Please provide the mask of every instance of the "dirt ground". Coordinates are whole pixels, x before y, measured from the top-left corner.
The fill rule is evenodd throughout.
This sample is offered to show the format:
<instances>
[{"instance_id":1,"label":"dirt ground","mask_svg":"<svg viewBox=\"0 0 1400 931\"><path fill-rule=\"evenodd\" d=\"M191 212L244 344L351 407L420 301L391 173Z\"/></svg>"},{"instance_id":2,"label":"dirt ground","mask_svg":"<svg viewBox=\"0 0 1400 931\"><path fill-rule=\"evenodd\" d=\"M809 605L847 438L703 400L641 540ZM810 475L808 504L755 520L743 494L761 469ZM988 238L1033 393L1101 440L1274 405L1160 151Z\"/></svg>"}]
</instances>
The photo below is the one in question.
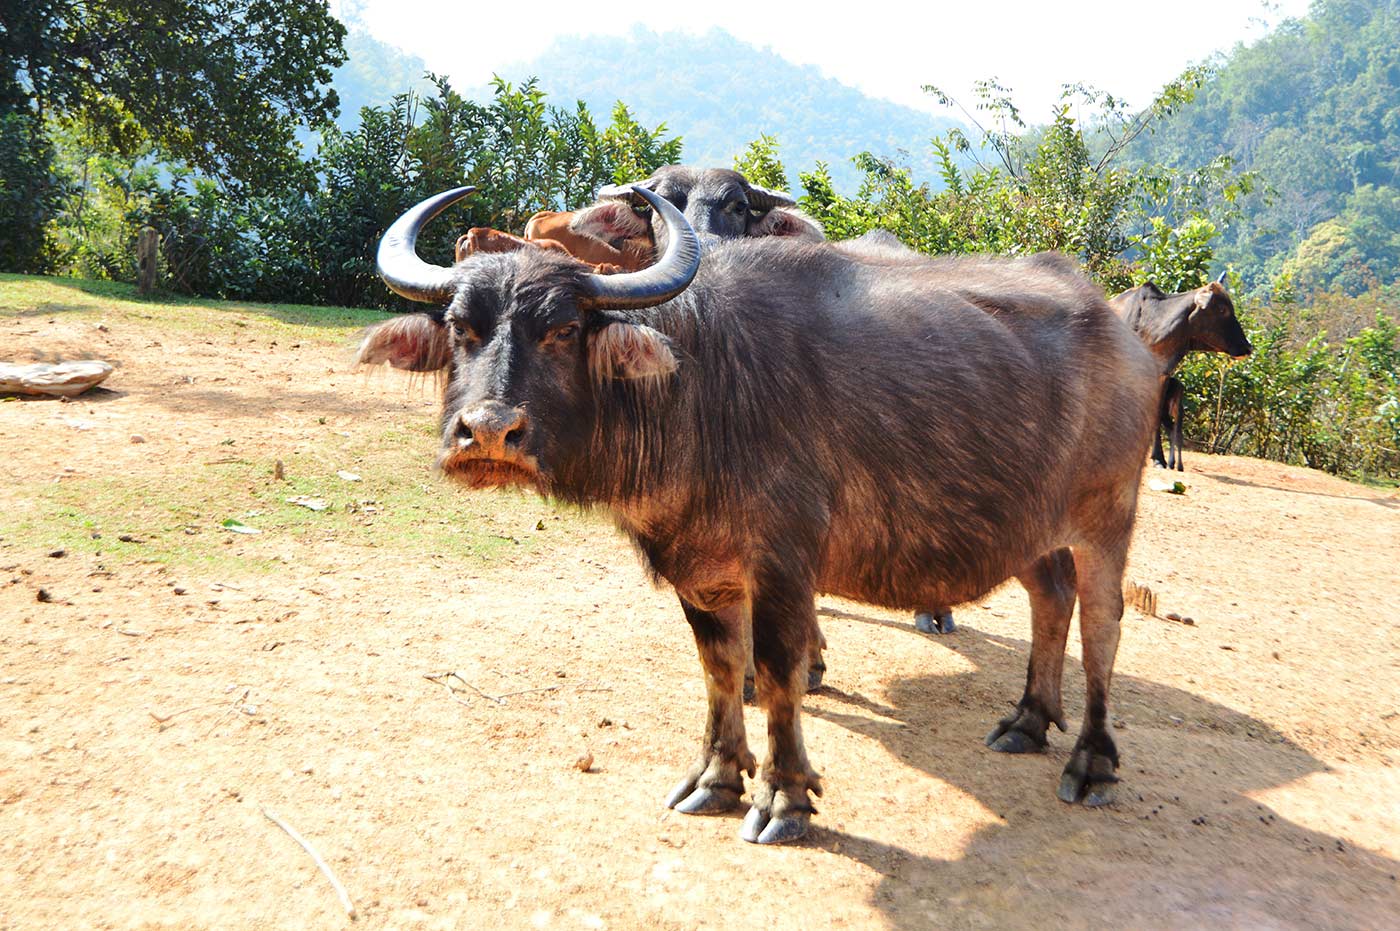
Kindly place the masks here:
<instances>
[{"instance_id":1,"label":"dirt ground","mask_svg":"<svg viewBox=\"0 0 1400 931\"><path fill-rule=\"evenodd\" d=\"M1124 764L1118 802L1101 811L1063 805L1053 795L1083 707L1075 634L1066 696L1071 727L1044 755L1009 757L987 751L981 738L1020 695L1030 632L1025 596L1015 585L958 610L955 636L922 636L903 614L823 598L820 617L829 642L827 686L806 701L805 740L827 790L808 840L787 849L758 848L738 840L739 815L696 819L665 811L661 802L697 749L705 702L694 646L672 595L652 587L626 543L606 522L514 494L467 494L433 479L435 386L352 372L348 360L357 320L246 306L146 304L60 282L0 280L0 357L99 355L121 366L104 391L67 403L37 399L0 403L0 928L336 928L350 923L310 856L263 814L272 809L325 856L369 928L1367 928L1400 927L1400 496L1275 463L1187 453L1186 495L1144 490L1129 576L1193 625L1127 612L1110 707ZM762 719L749 709L750 742L762 748ZM323 513L284 500L299 494L327 503ZM264 533L241 534L222 526L230 518Z\"/></svg>"}]
</instances>

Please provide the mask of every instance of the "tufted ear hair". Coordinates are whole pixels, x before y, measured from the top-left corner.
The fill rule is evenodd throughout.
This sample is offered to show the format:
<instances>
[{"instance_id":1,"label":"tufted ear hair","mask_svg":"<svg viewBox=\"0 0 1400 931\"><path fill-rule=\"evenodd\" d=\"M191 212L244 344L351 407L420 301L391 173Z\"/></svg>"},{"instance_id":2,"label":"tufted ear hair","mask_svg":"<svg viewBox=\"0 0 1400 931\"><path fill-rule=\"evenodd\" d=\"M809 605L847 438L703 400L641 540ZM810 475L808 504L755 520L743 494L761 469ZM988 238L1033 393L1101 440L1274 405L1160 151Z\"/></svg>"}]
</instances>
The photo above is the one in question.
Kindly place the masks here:
<instances>
[{"instance_id":1,"label":"tufted ear hair","mask_svg":"<svg viewBox=\"0 0 1400 931\"><path fill-rule=\"evenodd\" d=\"M791 237L807 241L825 241L824 232L819 222L795 208L777 207L751 222L745 235L752 237L774 236Z\"/></svg>"},{"instance_id":2,"label":"tufted ear hair","mask_svg":"<svg viewBox=\"0 0 1400 931\"><path fill-rule=\"evenodd\" d=\"M622 240L650 235L650 226L626 201L616 200L598 203L577 211L569 225L569 229L573 232L614 244Z\"/></svg>"},{"instance_id":3,"label":"tufted ear hair","mask_svg":"<svg viewBox=\"0 0 1400 931\"><path fill-rule=\"evenodd\" d=\"M434 372L446 367L452 358L448 331L440 317L429 313L415 313L392 319L369 328L357 351L356 362L361 365L373 365L388 364L392 367L413 372Z\"/></svg>"},{"instance_id":4,"label":"tufted ear hair","mask_svg":"<svg viewBox=\"0 0 1400 931\"><path fill-rule=\"evenodd\" d=\"M669 339L658 331L645 325L620 322L613 322L592 333L589 348L589 366L594 381L599 384L613 380L639 381L657 385L676 370L677 364Z\"/></svg>"}]
</instances>

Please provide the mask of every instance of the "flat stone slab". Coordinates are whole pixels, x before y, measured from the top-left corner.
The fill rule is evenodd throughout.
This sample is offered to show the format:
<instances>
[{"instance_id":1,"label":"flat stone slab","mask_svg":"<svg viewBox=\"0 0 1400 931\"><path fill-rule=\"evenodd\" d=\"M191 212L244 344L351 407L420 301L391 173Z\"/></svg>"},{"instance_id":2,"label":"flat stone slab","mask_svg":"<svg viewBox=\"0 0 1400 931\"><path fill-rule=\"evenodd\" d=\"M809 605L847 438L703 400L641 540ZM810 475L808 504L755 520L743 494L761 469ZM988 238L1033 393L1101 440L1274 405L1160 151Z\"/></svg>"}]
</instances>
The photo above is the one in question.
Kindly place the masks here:
<instances>
[{"instance_id":1,"label":"flat stone slab","mask_svg":"<svg viewBox=\"0 0 1400 931\"><path fill-rule=\"evenodd\" d=\"M98 360L84 360L67 362L22 364L0 363L0 394L13 393L33 395L75 396L103 382L114 370L112 365Z\"/></svg>"}]
</instances>

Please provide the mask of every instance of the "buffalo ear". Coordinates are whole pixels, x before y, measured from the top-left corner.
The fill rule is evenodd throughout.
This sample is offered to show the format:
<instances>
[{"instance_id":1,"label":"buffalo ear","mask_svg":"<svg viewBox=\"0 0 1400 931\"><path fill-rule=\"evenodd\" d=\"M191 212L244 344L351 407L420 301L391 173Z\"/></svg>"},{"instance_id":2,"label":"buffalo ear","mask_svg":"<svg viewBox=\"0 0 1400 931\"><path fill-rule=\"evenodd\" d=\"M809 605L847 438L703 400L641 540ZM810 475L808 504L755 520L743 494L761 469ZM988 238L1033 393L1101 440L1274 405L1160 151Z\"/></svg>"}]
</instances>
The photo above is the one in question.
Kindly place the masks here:
<instances>
[{"instance_id":1,"label":"buffalo ear","mask_svg":"<svg viewBox=\"0 0 1400 931\"><path fill-rule=\"evenodd\" d=\"M613 322L594 332L589 347L589 363L594 382L601 383L617 379L625 380L659 382L674 372L677 364L669 339L657 330L644 325L619 322Z\"/></svg>"},{"instance_id":2,"label":"buffalo ear","mask_svg":"<svg viewBox=\"0 0 1400 931\"><path fill-rule=\"evenodd\" d=\"M746 235L753 237L773 236L790 237L808 241L821 241L825 239L824 232L819 222L802 212L792 208L778 207L768 211L765 215L750 222Z\"/></svg>"},{"instance_id":3,"label":"buffalo ear","mask_svg":"<svg viewBox=\"0 0 1400 931\"><path fill-rule=\"evenodd\" d=\"M413 372L430 372L439 370L447 366L451 358L450 340L447 328L441 320L430 314L418 313L395 318L371 327L366 333L356 355L356 364L367 365L388 364L395 368Z\"/></svg>"},{"instance_id":4,"label":"buffalo ear","mask_svg":"<svg viewBox=\"0 0 1400 931\"><path fill-rule=\"evenodd\" d=\"M650 225L625 201L604 201L577 211L568 227L573 232L614 244L619 241L649 235Z\"/></svg>"}]
</instances>

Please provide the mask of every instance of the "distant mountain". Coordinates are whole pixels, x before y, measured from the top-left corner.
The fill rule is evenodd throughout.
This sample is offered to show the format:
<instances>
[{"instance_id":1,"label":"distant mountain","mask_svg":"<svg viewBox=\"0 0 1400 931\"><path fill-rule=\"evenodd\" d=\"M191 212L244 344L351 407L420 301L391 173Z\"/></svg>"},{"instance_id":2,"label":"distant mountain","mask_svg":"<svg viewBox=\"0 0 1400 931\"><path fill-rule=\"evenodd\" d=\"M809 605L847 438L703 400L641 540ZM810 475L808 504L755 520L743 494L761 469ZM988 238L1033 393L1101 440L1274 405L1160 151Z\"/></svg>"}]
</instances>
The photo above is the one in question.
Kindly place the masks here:
<instances>
[{"instance_id":1,"label":"distant mountain","mask_svg":"<svg viewBox=\"0 0 1400 931\"><path fill-rule=\"evenodd\" d=\"M431 84L424 78L428 67L422 59L374 37L353 21L348 24L345 45L348 62L333 73L332 83L340 98L340 114L336 122L345 130L358 126L360 110L366 106L387 106L393 97L411 89L419 93L431 91Z\"/></svg>"},{"instance_id":2,"label":"distant mountain","mask_svg":"<svg viewBox=\"0 0 1400 931\"><path fill-rule=\"evenodd\" d=\"M917 178L939 184L928 141L959 123L871 97L822 75L816 67L795 65L771 51L750 45L719 29L700 36L678 33L656 33L637 26L627 37L590 36L560 39L536 60L504 68L499 76L516 83L534 76L556 106L581 98L603 123L619 98L645 126L663 122L684 141L684 160L688 163L727 167L760 133L775 136L795 191L798 171L811 169L818 160L828 163L839 189L853 194L860 178L849 159L865 150L911 165Z\"/></svg>"}]
</instances>

